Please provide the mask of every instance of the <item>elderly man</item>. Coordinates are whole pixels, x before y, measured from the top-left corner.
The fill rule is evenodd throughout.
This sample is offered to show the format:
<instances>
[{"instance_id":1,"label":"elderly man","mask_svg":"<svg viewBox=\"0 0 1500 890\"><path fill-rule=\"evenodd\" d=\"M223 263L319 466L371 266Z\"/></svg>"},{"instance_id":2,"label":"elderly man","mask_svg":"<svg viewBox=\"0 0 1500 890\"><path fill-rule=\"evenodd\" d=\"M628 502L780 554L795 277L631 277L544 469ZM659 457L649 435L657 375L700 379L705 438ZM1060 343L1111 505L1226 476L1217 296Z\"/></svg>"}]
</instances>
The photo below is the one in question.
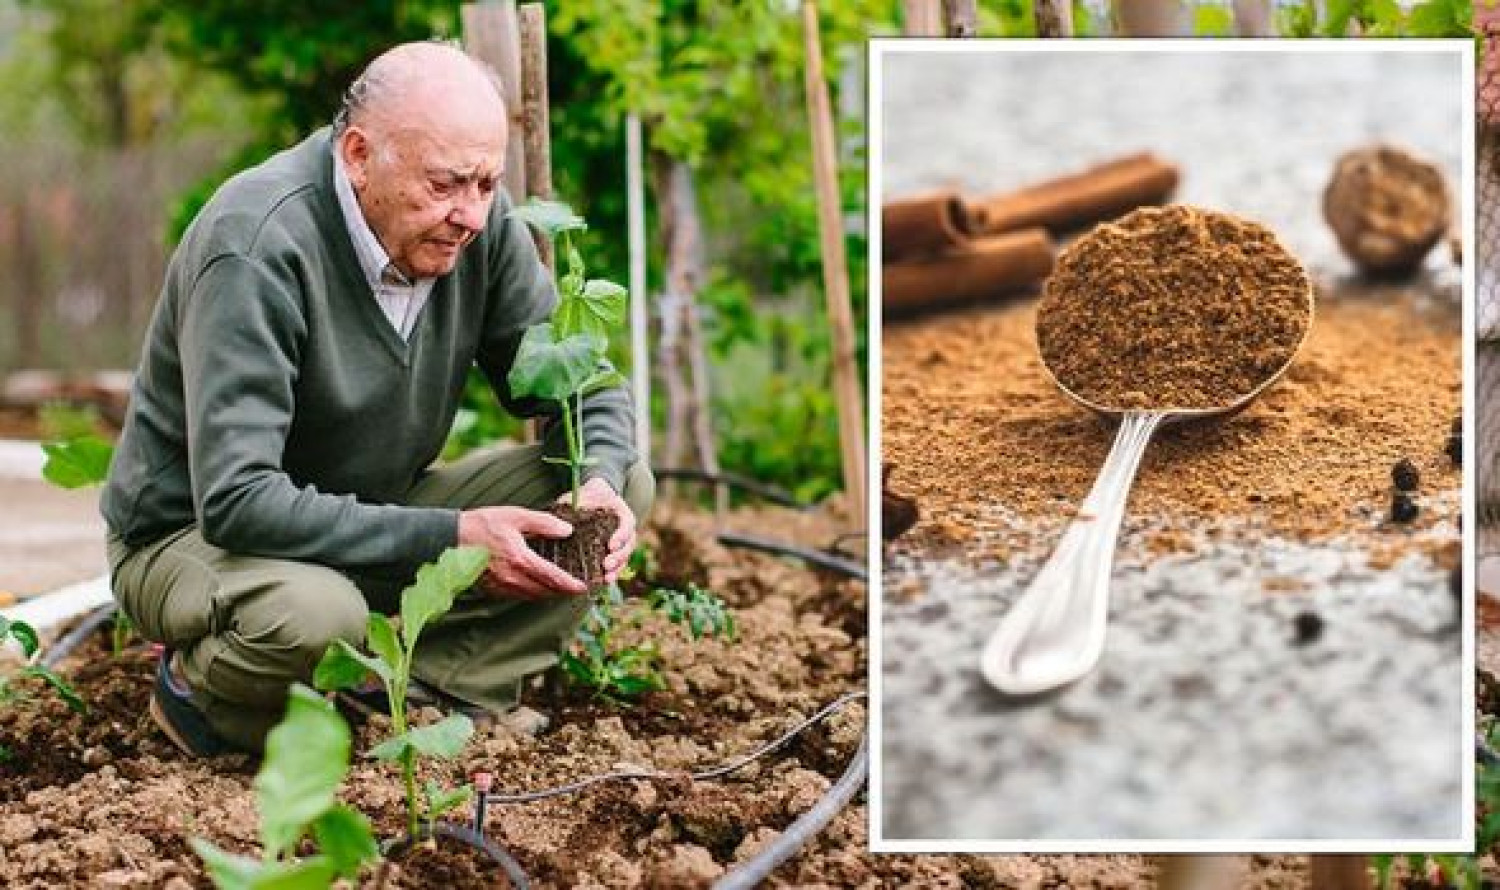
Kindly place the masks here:
<instances>
[{"instance_id":1,"label":"elderly man","mask_svg":"<svg viewBox=\"0 0 1500 890\"><path fill-rule=\"evenodd\" d=\"M227 182L198 216L173 255L139 366L128 417L103 498L115 597L143 634L167 645L150 711L172 741L193 756L257 749L282 712L289 683L307 679L331 640L363 641L368 609L393 612L416 567L454 545L484 546L492 555L485 579L422 637L413 673L460 704L498 713L515 706L524 677L550 667L587 606L585 586L528 548L527 537L566 537L569 524L538 510L559 496L568 482L543 455L562 451L560 441L481 452L450 465L430 469L455 415L466 373L477 362L506 408L519 415L538 415L542 406L511 397L505 381L524 329L548 318L558 298L524 224L506 218L508 204L498 186L508 127L494 76L452 46L428 43L398 46L376 59L350 88L333 126ZM590 466L582 505L610 509L620 518L603 568L612 582L633 548L636 521L649 507L654 482L634 453L629 396L614 388L589 396L583 409Z\"/></svg>"}]
</instances>

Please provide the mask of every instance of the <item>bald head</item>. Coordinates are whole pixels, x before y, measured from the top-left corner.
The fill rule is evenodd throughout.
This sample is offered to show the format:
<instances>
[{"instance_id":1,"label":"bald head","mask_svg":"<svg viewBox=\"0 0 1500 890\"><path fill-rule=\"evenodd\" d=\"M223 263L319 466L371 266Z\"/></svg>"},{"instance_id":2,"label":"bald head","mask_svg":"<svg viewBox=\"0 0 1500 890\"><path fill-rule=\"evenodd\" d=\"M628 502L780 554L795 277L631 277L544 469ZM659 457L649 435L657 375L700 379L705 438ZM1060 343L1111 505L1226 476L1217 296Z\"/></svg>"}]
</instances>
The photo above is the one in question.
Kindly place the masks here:
<instances>
[{"instance_id":1,"label":"bald head","mask_svg":"<svg viewBox=\"0 0 1500 890\"><path fill-rule=\"evenodd\" d=\"M505 136L506 120L504 102L497 74L450 43L430 41L398 45L373 60L348 89L335 122L335 136L352 124L371 132L390 136L402 129L414 128L441 138L451 133L462 138Z\"/></svg>"},{"instance_id":2,"label":"bald head","mask_svg":"<svg viewBox=\"0 0 1500 890\"><path fill-rule=\"evenodd\" d=\"M351 86L334 125L334 147L367 222L393 263L410 278L433 278L450 272L462 251L485 227L500 179L508 124L497 77L453 45L428 42L399 45L375 59Z\"/></svg>"}]
</instances>

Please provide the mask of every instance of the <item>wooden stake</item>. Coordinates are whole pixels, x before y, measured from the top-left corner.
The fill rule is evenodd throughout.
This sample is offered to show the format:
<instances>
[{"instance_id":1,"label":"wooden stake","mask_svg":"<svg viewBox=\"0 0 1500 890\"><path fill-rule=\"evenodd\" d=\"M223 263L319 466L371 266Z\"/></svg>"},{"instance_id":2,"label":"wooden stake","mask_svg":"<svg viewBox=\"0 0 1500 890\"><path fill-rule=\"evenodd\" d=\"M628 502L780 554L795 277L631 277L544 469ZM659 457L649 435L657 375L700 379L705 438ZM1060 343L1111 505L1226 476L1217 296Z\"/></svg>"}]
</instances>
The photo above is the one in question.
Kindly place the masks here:
<instances>
[{"instance_id":1,"label":"wooden stake","mask_svg":"<svg viewBox=\"0 0 1500 890\"><path fill-rule=\"evenodd\" d=\"M518 16L521 57L521 85L526 188L528 195L550 200L553 195L550 154L550 133L545 16L543 3L526 3L519 8ZM544 236L537 236L538 252L550 270L554 267L553 246Z\"/></svg>"},{"instance_id":2,"label":"wooden stake","mask_svg":"<svg viewBox=\"0 0 1500 890\"><path fill-rule=\"evenodd\" d=\"M913 37L943 37L942 0L903 0L903 10L904 34Z\"/></svg>"},{"instance_id":3,"label":"wooden stake","mask_svg":"<svg viewBox=\"0 0 1500 890\"><path fill-rule=\"evenodd\" d=\"M1072 5L1071 0L1034 0L1034 13L1038 38L1066 38L1073 36Z\"/></svg>"},{"instance_id":4,"label":"wooden stake","mask_svg":"<svg viewBox=\"0 0 1500 890\"><path fill-rule=\"evenodd\" d=\"M822 60L817 7L814 0L804 0L803 12L806 53L806 90L810 117L824 284L833 338L833 375L838 402L844 483L856 523L867 522L865 427L852 318L832 116Z\"/></svg>"},{"instance_id":5,"label":"wooden stake","mask_svg":"<svg viewBox=\"0 0 1500 890\"><path fill-rule=\"evenodd\" d=\"M627 206L629 261L632 390L636 423L636 447L641 458L649 463L651 457L649 317L647 306L646 280L647 262L645 235L642 128L639 115L632 113L627 116L626 126Z\"/></svg>"},{"instance_id":6,"label":"wooden stake","mask_svg":"<svg viewBox=\"0 0 1500 890\"><path fill-rule=\"evenodd\" d=\"M466 3L460 8L465 47L470 55L490 66L499 76L509 124L502 179L513 205L521 205L527 198L526 181L524 129L521 94L521 62L518 17L514 0L502 0L502 2Z\"/></svg>"},{"instance_id":7,"label":"wooden stake","mask_svg":"<svg viewBox=\"0 0 1500 890\"><path fill-rule=\"evenodd\" d=\"M976 0L944 0L944 10L946 21L946 36L953 38L972 38L978 35Z\"/></svg>"}]
</instances>

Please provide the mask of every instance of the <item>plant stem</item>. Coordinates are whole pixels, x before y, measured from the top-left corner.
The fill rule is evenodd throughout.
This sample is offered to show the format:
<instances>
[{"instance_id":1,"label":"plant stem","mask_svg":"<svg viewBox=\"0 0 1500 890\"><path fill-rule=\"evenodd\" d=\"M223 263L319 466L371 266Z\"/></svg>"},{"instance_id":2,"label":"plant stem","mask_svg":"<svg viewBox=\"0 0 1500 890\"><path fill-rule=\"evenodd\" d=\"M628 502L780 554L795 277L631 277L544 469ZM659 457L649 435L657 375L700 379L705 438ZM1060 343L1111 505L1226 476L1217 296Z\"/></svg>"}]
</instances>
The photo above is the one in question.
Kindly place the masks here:
<instances>
[{"instance_id":1,"label":"plant stem","mask_svg":"<svg viewBox=\"0 0 1500 890\"><path fill-rule=\"evenodd\" d=\"M562 412L564 424L564 431L569 453L569 464L571 480L571 505L574 510L578 510L582 457L581 430L581 394L574 397L579 405L580 419L575 425L572 413L572 408L565 398Z\"/></svg>"},{"instance_id":2,"label":"plant stem","mask_svg":"<svg viewBox=\"0 0 1500 890\"><path fill-rule=\"evenodd\" d=\"M400 737L407 733L407 724L405 707L409 670L409 662L400 666L387 691L389 700L393 736ZM416 796L415 753L409 746L403 753L401 758L408 816L408 833L415 840L418 826L418 810Z\"/></svg>"}]
</instances>

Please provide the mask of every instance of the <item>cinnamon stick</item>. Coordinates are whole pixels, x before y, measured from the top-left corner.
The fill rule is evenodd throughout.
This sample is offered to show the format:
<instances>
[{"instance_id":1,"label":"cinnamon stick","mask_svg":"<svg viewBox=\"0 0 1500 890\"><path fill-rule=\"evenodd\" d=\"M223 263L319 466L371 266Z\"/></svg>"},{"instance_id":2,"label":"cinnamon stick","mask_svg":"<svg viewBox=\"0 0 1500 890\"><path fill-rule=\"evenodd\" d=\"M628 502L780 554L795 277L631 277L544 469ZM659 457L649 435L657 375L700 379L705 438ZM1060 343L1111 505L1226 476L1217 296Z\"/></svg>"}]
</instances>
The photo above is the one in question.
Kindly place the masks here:
<instances>
[{"instance_id":1,"label":"cinnamon stick","mask_svg":"<svg viewBox=\"0 0 1500 890\"><path fill-rule=\"evenodd\" d=\"M882 237L884 261L889 262L904 257L940 252L964 246L978 230L980 222L956 192L946 190L925 193L885 204L882 211Z\"/></svg>"},{"instance_id":2,"label":"cinnamon stick","mask_svg":"<svg viewBox=\"0 0 1500 890\"><path fill-rule=\"evenodd\" d=\"M1147 152L1098 165L1078 174L1045 182L1016 192L994 195L980 202L977 208L983 231L990 234L1012 231L1033 226L1041 226L1055 234L1113 217L1139 206L1164 203L1176 188L1179 178L1178 168Z\"/></svg>"},{"instance_id":3,"label":"cinnamon stick","mask_svg":"<svg viewBox=\"0 0 1500 890\"><path fill-rule=\"evenodd\" d=\"M1035 286L1050 273L1054 259L1054 242L1044 229L1035 228L972 241L963 249L939 255L884 265L882 306L886 310L901 312L952 302L984 299Z\"/></svg>"}]
</instances>

